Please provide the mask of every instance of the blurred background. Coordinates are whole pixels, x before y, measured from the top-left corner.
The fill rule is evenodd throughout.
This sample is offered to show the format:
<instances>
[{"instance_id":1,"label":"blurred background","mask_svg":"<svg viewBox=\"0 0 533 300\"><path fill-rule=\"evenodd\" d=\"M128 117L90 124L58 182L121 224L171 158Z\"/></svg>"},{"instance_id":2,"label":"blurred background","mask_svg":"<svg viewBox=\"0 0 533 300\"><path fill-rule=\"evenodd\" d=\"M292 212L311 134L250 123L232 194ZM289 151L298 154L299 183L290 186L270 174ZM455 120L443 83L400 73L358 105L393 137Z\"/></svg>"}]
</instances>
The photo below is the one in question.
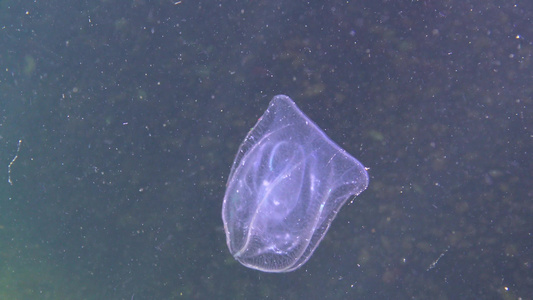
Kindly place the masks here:
<instances>
[{"instance_id":1,"label":"blurred background","mask_svg":"<svg viewBox=\"0 0 533 300\"><path fill-rule=\"evenodd\" d=\"M533 60L533 2L475 0L469 1L268 1L68 0L26 1L0 0L0 299L530 299L533 295ZM272 96L285 93L338 144L370 168L370 187L342 209L316 252L302 268L288 274L269 274L247 269L234 260L227 249L221 216L222 201L231 165L240 143L267 107Z\"/></svg>"}]
</instances>

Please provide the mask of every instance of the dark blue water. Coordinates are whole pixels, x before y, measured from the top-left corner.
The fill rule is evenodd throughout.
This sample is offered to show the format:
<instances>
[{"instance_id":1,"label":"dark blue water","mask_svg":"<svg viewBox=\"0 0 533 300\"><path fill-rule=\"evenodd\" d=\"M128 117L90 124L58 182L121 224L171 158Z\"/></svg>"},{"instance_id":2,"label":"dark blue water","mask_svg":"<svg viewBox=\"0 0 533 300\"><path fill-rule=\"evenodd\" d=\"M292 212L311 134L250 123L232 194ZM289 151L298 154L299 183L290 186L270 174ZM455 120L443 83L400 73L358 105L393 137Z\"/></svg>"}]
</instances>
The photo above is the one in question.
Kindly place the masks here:
<instances>
[{"instance_id":1,"label":"dark blue water","mask_svg":"<svg viewBox=\"0 0 533 300\"><path fill-rule=\"evenodd\" d=\"M532 120L533 2L483 0L463 1L232 1L97 1L75 0L21 1L1 0L0 9L0 299L370 299L526 299L533 295L531 224L533 212ZM260 117L273 96L286 93L337 144L369 167L370 185L351 206L348 202L338 213L327 234L306 263L292 273L268 274L243 267L229 252L220 214L230 168L243 138ZM307 153L308 149L286 142L259 152L266 169L280 175L298 157L286 153ZM280 216L291 215L272 201L264 207ZM291 249L294 235L288 226L289 238L277 248ZM273 178L263 177L272 186Z\"/></svg>"}]
</instances>

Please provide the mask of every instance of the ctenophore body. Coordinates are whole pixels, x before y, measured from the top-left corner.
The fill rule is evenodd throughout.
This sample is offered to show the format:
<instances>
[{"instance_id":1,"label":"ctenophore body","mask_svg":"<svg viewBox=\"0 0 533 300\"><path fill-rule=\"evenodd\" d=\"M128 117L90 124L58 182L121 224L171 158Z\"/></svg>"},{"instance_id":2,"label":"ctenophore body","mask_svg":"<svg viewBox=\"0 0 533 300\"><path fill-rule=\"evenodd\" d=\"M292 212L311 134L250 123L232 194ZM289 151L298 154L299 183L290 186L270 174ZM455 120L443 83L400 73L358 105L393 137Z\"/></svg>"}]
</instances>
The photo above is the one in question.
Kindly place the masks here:
<instances>
[{"instance_id":1,"label":"ctenophore body","mask_svg":"<svg viewBox=\"0 0 533 300\"><path fill-rule=\"evenodd\" d=\"M228 247L232 255L244 266L266 272L290 272L302 266L310 257L325 235L331 223L342 206L349 198L359 195L368 185L368 175L364 166L356 159L336 144L312 121L304 114L288 96L278 95L272 99L267 110L248 134L238 150L228 180L223 203L222 214Z\"/></svg>"}]
</instances>

